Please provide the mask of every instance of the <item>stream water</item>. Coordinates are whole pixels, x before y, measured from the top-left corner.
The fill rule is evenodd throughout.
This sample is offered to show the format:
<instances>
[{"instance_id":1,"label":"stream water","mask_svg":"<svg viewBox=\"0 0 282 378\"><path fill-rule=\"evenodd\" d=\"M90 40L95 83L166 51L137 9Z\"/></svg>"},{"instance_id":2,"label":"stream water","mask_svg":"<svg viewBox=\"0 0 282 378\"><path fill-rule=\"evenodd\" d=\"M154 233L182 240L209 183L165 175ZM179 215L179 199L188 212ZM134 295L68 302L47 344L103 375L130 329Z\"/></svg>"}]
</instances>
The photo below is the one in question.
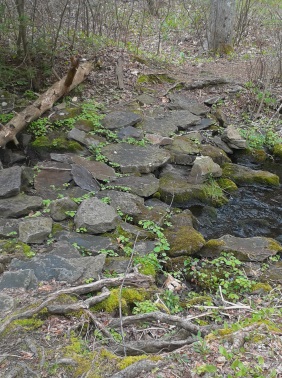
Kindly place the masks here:
<instances>
[{"instance_id":1,"label":"stream water","mask_svg":"<svg viewBox=\"0 0 282 378\"><path fill-rule=\"evenodd\" d=\"M227 234L240 237L247 237L260 236L271 237L282 243L282 184L278 188L258 186L250 186L242 187L230 197L228 204L216 209L212 207L198 205L190 207L190 209L196 217L198 221L198 229L206 239L217 238ZM280 177L280 182L282 182L282 164L274 163L267 163L269 164L256 168L270 171L276 174Z\"/></svg>"}]
</instances>

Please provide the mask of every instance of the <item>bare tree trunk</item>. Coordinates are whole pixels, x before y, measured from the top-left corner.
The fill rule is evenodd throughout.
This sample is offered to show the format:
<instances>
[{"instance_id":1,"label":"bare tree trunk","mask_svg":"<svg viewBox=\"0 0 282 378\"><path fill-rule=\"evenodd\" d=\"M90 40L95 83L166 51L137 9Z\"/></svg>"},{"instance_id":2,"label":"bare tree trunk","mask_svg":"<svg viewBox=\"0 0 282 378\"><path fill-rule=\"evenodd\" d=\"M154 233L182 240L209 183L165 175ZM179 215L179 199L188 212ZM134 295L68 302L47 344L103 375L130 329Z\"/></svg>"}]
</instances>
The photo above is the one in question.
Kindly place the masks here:
<instances>
[{"instance_id":1,"label":"bare tree trunk","mask_svg":"<svg viewBox=\"0 0 282 378\"><path fill-rule=\"evenodd\" d=\"M21 43L23 46L23 50L25 55L27 55L27 45L26 26L26 22L25 9L24 11L25 5L25 0L16 0L16 6L18 14L19 26L18 30L17 47L17 55L19 56L21 52Z\"/></svg>"},{"instance_id":2,"label":"bare tree trunk","mask_svg":"<svg viewBox=\"0 0 282 378\"><path fill-rule=\"evenodd\" d=\"M236 0L210 0L210 15L209 19L207 35L208 39L208 46L209 50L215 53L223 54L227 54L233 51L233 35L234 23L236 11Z\"/></svg>"}]
</instances>

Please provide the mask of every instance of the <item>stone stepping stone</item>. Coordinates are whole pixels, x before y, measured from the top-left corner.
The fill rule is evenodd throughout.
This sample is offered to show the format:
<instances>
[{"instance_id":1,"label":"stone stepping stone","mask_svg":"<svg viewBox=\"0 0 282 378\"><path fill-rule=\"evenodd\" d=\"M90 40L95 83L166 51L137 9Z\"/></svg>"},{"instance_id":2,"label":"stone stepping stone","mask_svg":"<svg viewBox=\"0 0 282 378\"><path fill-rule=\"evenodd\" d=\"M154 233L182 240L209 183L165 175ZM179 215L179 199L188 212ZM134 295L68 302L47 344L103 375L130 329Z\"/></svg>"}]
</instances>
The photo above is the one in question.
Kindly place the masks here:
<instances>
[{"instance_id":1,"label":"stone stepping stone","mask_svg":"<svg viewBox=\"0 0 282 378\"><path fill-rule=\"evenodd\" d=\"M121 129L129 126L133 126L137 123L142 121L142 117L139 115L133 112L121 111L115 111L106 115L102 121L102 126L110 130L112 130Z\"/></svg>"},{"instance_id":2,"label":"stone stepping stone","mask_svg":"<svg viewBox=\"0 0 282 378\"><path fill-rule=\"evenodd\" d=\"M170 158L170 153L163 149L161 149L157 146L138 146L125 143L121 143L117 144L111 144L106 146L102 149L102 153L106 156L109 161L119 164L121 172L124 173L138 172L143 173L149 173L162 166L168 162Z\"/></svg>"}]
</instances>

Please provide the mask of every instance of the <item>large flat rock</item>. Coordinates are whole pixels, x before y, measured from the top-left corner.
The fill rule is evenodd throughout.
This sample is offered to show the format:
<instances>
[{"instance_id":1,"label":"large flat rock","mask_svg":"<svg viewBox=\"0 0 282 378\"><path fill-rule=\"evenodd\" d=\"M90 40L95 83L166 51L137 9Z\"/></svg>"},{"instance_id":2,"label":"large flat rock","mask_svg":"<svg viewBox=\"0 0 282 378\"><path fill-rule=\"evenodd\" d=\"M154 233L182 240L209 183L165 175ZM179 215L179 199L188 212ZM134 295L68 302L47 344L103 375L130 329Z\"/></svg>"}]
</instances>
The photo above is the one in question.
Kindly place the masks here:
<instances>
[{"instance_id":1,"label":"large flat rock","mask_svg":"<svg viewBox=\"0 0 282 378\"><path fill-rule=\"evenodd\" d=\"M0 170L0 198L5 198L14 196L20 193L22 182L22 171L21 167L17 166L13 166L13 167Z\"/></svg>"},{"instance_id":2,"label":"large flat rock","mask_svg":"<svg viewBox=\"0 0 282 378\"><path fill-rule=\"evenodd\" d=\"M102 149L102 153L112 162L119 164L121 172L124 173L138 172L143 173L149 173L162 166L168 162L170 158L170 153L167 151L156 146L141 146L133 145L125 143L120 143L118 144L111 144L106 146Z\"/></svg>"},{"instance_id":3,"label":"large flat rock","mask_svg":"<svg viewBox=\"0 0 282 378\"><path fill-rule=\"evenodd\" d=\"M32 211L39 210L42 206L42 198L37 196L29 196L25 194L19 194L13 197L2 199L0 199L0 216L6 218L16 218L27 215Z\"/></svg>"}]
</instances>

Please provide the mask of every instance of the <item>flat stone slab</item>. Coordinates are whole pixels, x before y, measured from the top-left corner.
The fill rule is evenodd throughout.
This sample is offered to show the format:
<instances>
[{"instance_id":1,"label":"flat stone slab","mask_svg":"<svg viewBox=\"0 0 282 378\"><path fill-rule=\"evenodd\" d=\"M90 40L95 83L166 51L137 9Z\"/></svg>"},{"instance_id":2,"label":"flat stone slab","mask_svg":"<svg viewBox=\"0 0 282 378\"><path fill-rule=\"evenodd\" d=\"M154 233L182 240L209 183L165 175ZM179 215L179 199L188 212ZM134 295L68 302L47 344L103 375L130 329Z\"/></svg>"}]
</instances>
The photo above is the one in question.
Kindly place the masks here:
<instances>
[{"instance_id":1,"label":"flat stone slab","mask_svg":"<svg viewBox=\"0 0 282 378\"><path fill-rule=\"evenodd\" d=\"M141 116L133 112L121 111L115 111L106 115L102 121L102 125L106 128L110 130L120 129L129 126L134 126L134 125L142 120Z\"/></svg>"},{"instance_id":2,"label":"flat stone slab","mask_svg":"<svg viewBox=\"0 0 282 378\"><path fill-rule=\"evenodd\" d=\"M259 237L243 238L237 237L230 235L225 235L218 239L213 239L207 242L205 246L199 251L199 255L205 257L209 257L214 258L220 255L222 251L232 252L239 260L244 261L248 261L261 262L272 256L276 255L277 253L282 251L282 246L278 242L273 239L264 237Z\"/></svg>"},{"instance_id":3,"label":"flat stone slab","mask_svg":"<svg viewBox=\"0 0 282 378\"><path fill-rule=\"evenodd\" d=\"M144 199L134 194L115 190L105 190L99 193L98 192L97 198L101 198L105 197L109 198L111 206L125 214L127 214L131 216L134 216L141 213L142 212L141 207L144 206Z\"/></svg>"},{"instance_id":4,"label":"flat stone slab","mask_svg":"<svg viewBox=\"0 0 282 378\"><path fill-rule=\"evenodd\" d=\"M192 165L194 161L197 154L199 154L200 150L200 144L191 139L191 137L184 135L182 136L175 137L171 145L164 147L170 152L171 156L171 162L176 164L185 165Z\"/></svg>"},{"instance_id":5,"label":"flat stone slab","mask_svg":"<svg viewBox=\"0 0 282 378\"><path fill-rule=\"evenodd\" d=\"M145 175L137 176L129 176L121 177L116 179L109 184L114 185L116 185L126 187L128 187L132 193L142 197L148 197L152 195L156 192L158 191L159 185L159 180L152 174L143 174Z\"/></svg>"},{"instance_id":6,"label":"flat stone slab","mask_svg":"<svg viewBox=\"0 0 282 378\"><path fill-rule=\"evenodd\" d=\"M32 269L25 269L23 270L19 270L14 272L12 271L4 272L0 279L0 290L2 290L6 288L23 288L27 290L36 288L38 284L38 281Z\"/></svg>"},{"instance_id":7,"label":"flat stone slab","mask_svg":"<svg viewBox=\"0 0 282 378\"><path fill-rule=\"evenodd\" d=\"M114 208L104 203L97 198L94 197L89 199L84 200L80 205L75 216L74 220L76 228L79 229L81 228L86 229L86 232L92 234L99 234L107 232L112 230L116 227L119 217Z\"/></svg>"},{"instance_id":8,"label":"flat stone slab","mask_svg":"<svg viewBox=\"0 0 282 378\"><path fill-rule=\"evenodd\" d=\"M76 185L85 190L92 192L97 192L100 190L100 186L98 182L94 179L91 173L84 167L76 164L72 164L71 166L72 168L71 172L73 179L73 180L76 184Z\"/></svg>"},{"instance_id":9,"label":"flat stone slab","mask_svg":"<svg viewBox=\"0 0 282 378\"><path fill-rule=\"evenodd\" d=\"M99 180L107 180L112 179L116 177L115 170L111 167L109 166L105 163L97 161L88 160L79 156L72 156L71 158L73 163L74 163L85 168L91 173L93 177Z\"/></svg>"},{"instance_id":10,"label":"flat stone slab","mask_svg":"<svg viewBox=\"0 0 282 378\"><path fill-rule=\"evenodd\" d=\"M181 94L175 94L173 93L169 95L169 98L171 102L168 104L168 108L172 110L187 110L191 112L193 114L199 116L203 116L207 114L210 110L208 107L203 104L198 103L197 101L193 99L189 99L188 97Z\"/></svg>"},{"instance_id":11,"label":"flat stone slab","mask_svg":"<svg viewBox=\"0 0 282 378\"><path fill-rule=\"evenodd\" d=\"M45 162L38 165L39 171L34 179L34 184L37 194L44 199L56 199L59 193L56 189L64 188L63 185L70 182L72 180L71 171L71 167L69 164L56 162Z\"/></svg>"},{"instance_id":12,"label":"flat stone slab","mask_svg":"<svg viewBox=\"0 0 282 378\"><path fill-rule=\"evenodd\" d=\"M30 212L39 210L42 206L42 198L38 196L29 196L25 194L19 194L16 196L4 199L0 199L0 216L6 218L16 218L24 216L29 214Z\"/></svg>"},{"instance_id":13,"label":"flat stone slab","mask_svg":"<svg viewBox=\"0 0 282 378\"><path fill-rule=\"evenodd\" d=\"M169 137L175 133L176 133L178 129L177 125L176 125L169 120L164 117L162 118L152 118L148 117L142 122L141 126L143 131L147 134L154 134L159 135L163 137Z\"/></svg>"},{"instance_id":14,"label":"flat stone slab","mask_svg":"<svg viewBox=\"0 0 282 378\"><path fill-rule=\"evenodd\" d=\"M49 235L52 231L52 226L53 222L51 218L47 217L34 217L36 218L23 219L19 226L19 240L26 243L43 243L47 239Z\"/></svg>"},{"instance_id":15,"label":"flat stone slab","mask_svg":"<svg viewBox=\"0 0 282 378\"><path fill-rule=\"evenodd\" d=\"M116 163L120 165L120 169L122 173L140 172L141 173L149 173L162 166L168 162L170 158L170 153L163 149L161 149L157 146L138 146L125 143L121 143L117 144L111 144L106 146L102 149L102 153L112 162Z\"/></svg>"},{"instance_id":16,"label":"flat stone slab","mask_svg":"<svg viewBox=\"0 0 282 378\"><path fill-rule=\"evenodd\" d=\"M200 123L201 119L200 117L193 114L190 111L186 110L174 110L176 111L172 111L166 116L167 121L175 125L180 130L186 130L191 126L196 125Z\"/></svg>"},{"instance_id":17,"label":"flat stone slab","mask_svg":"<svg viewBox=\"0 0 282 378\"><path fill-rule=\"evenodd\" d=\"M22 182L22 171L21 167L17 166L13 166L13 167L0 170L0 198L6 198L10 197L15 196L20 193Z\"/></svg>"}]
</instances>

